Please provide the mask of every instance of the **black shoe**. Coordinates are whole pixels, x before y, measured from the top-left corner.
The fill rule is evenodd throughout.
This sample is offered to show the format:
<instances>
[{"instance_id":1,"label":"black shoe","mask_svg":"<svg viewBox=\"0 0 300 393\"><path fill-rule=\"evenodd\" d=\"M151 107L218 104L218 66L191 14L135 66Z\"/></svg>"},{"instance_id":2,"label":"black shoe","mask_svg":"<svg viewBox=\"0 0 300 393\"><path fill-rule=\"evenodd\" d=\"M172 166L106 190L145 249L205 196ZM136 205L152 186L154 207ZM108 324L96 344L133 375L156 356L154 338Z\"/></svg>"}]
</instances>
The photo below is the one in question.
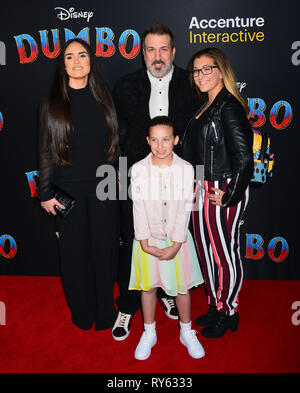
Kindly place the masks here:
<instances>
[{"instance_id":1,"label":"black shoe","mask_svg":"<svg viewBox=\"0 0 300 393\"><path fill-rule=\"evenodd\" d=\"M123 313L119 311L118 316L114 325L112 329L112 335L114 339L118 341L122 341L126 339L129 335L130 333L130 329L132 321L132 315L130 314Z\"/></svg>"},{"instance_id":2,"label":"black shoe","mask_svg":"<svg viewBox=\"0 0 300 393\"><path fill-rule=\"evenodd\" d=\"M239 322L239 317L238 312L231 316L227 315L226 315L218 311L218 314L215 319L212 325L205 328L201 331L202 335L207 338L218 338L223 337L226 332L230 329L233 333L237 330Z\"/></svg>"},{"instance_id":3,"label":"black shoe","mask_svg":"<svg viewBox=\"0 0 300 393\"><path fill-rule=\"evenodd\" d=\"M176 308L175 302L173 298L162 298L160 299L159 300L159 304L161 305L165 312L168 317L172 319L177 320L179 319L177 307Z\"/></svg>"},{"instance_id":4,"label":"black shoe","mask_svg":"<svg viewBox=\"0 0 300 393\"><path fill-rule=\"evenodd\" d=\"M210 306L208 312L205 314L201 316L197 317L195 321L197 325L202 326L208 326L212 324L216 317L218 313L218 312L215 306Z\"/></svg>"}]
</instances>

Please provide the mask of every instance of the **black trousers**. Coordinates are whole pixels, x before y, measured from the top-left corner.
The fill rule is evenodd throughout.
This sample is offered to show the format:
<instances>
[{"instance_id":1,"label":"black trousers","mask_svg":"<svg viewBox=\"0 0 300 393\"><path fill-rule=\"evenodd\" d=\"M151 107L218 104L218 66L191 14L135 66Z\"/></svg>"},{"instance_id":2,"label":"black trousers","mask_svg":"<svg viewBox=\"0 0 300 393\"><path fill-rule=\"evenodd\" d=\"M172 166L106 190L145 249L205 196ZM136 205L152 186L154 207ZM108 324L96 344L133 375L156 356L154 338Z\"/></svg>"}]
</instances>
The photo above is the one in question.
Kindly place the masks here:
<instances>
[{"instance_id":1,"label":"black trousers","mask_svg":"<svg viewBox=\"0 0 300 393\"><path fill-rule=\"evenodd\" d=\"M130 277L131 265L132 248L134 236L133 213L132 199L128 198L127 200L120 200L120 233L122 242L120 248L117 280L119 286L120 294L116 301L119 311L129 314L134 315L140 306L140 291L130 290L128 289ZM170 297L160 288L157 289L157 298L166 297Z\"/></svg>"},{"instance_id":2,"label":"black trousers","mask_svg":"<svg viewBox=\"0 0 300 393\"><path fill-rule=\"evenodd\" d=\"M73 184L61 185L61 187L75 198L75 204L68 216L64 219L57 217L61 258L61 270L63 285L67 301L71 311L73 323L81 329L89 329L95 321L95 330L101 330L113 327L117 314L114 302L113 287L116 280L119 240L119 202L107 200L103 201L98 200L96 196L96 184L92 183L80 184Z\"/></svg>"}]
</instances>

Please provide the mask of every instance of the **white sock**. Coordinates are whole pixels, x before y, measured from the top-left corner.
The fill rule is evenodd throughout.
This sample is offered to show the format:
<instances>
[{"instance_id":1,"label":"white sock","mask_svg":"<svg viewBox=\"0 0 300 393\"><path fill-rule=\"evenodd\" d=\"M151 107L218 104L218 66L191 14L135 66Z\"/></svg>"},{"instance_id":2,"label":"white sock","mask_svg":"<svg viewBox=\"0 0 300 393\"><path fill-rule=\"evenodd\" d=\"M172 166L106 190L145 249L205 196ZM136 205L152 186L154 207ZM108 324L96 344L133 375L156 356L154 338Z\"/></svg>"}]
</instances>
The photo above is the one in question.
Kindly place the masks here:
<instances>
[{"instance_id":1,"label":"white sock","mask_svg":"<svg viewBox=\"0 0 300 393\"><path fill-rule=\"evenodd\" d=\"M180 321L179 320L180 329L183 331L187 330L191 330L191 321L187 323L183 323Z\"/></svg>"},{"instance_id":2,"label":"white sock","mask_svg":"<svg viewBox=\"0 0 300 393\"><path fill-rule=\"evenodd\" d=\"M148 324L144 323L144 328L145 332L155 334L156 336L156 323L155 320L152 324Z\"/></svg>"}]
</instances>

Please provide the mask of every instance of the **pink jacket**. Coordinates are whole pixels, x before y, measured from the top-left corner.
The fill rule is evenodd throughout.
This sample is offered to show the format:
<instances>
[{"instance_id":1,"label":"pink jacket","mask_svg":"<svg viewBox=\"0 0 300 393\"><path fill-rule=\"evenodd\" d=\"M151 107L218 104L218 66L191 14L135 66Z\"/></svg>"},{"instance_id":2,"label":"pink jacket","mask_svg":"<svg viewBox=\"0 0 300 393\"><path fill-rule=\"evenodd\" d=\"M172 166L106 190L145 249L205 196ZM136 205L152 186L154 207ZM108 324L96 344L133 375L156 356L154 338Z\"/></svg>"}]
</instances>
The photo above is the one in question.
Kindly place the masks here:
<instances>
[{"instance_id":1,"label":"pink jacket","mask_svg":"<svg viewBox=\"0 0 300 393\"><path fill-rule=\"evenodd\" d=\"M131 179L131 189L133 204L133 212L135 236L136 240L143 240L152 237L159 239L166 239L168 236L172 241L179 242L185 242L187 237L187 231L192 207L193 195L194 170L191 164L179 157L173 152L173 161L171 166L166 169L164 174L160 168L152 165L152 153L142 160L136 163L132 166Z\"/></svg>"}]
</instances>

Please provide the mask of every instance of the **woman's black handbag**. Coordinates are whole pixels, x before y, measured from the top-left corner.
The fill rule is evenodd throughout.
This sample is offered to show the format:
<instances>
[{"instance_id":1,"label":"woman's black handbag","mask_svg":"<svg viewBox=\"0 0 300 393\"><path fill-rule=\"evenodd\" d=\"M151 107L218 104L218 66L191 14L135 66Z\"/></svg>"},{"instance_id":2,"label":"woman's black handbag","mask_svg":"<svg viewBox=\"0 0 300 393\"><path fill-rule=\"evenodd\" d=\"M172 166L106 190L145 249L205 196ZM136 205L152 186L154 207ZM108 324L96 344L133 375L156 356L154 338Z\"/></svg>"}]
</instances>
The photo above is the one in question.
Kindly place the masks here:
<instances>
[{"instance_id":1,"label":"woman's black handbag","mask_svg":"<svg viewBox=\"0 0 300 393\"><path fill-rule=\"evenodd\" d=\"M65 218L68 214L74 205L75 201L75 199L69 194L64 191L58 187L54 185L52 187L52 197L55 198L58 202L64 206L64 209L62 209L57 206L54 207L54 209L61 218Z\"/></svg>"}]
</instances>

